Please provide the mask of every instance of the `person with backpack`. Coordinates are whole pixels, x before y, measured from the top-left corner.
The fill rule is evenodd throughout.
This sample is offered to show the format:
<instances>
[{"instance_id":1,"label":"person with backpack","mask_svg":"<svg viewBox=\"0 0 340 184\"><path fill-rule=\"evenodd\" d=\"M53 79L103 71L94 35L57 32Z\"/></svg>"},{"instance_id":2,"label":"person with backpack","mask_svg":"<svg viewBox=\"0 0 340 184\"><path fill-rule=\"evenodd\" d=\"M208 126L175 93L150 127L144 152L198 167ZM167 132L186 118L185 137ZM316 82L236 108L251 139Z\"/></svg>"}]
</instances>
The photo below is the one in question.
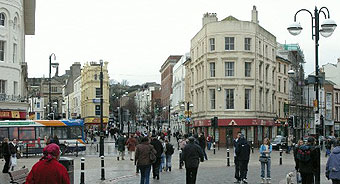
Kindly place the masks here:
<instances>
[{"instance_id":1,"label":"person with backpack","mask_svg":"<svg viewBox=\"0 0 340 184\"><path fill-rule=\"evenodd\" d=\"M332 180L332 184L340 184L340 139L338 139L333 150L328 159L326 166L326 176L328 180L330 179Z\"/></svg>"},{"instance_id":2,"label":"person with backpack","mask_svg":"<svg viewBox=\"0 0 340 184\"><path fill-rule=\"evenodd\" d=\"M268 138L265 138L262 145L261 145L260 149L260 153L261 171L261 177L262 181L261 182L262 184L267 182L269 184L271 183L271 163L271 159L270 155L272 151L272 146ZM267 167L267 178L265 178L265 167Z\"/></svg>"},{"instance_id":3,"label":"person with backpack","mask_svg":"<svg viewBox=\"0 0 340 184\"><path fill-rule=\"evenodd\" d=\"M170 144L170 143L166 138L165 143L166 150L165 152L166 164L166 168L165 170L167 173L168 169L171 173L171 166L172 166L171 162L172 156L174 152L174 148L172 144Z\"/></svg>"},{"instance_id":4,"label":"person with backpack","mask_svg":"<svg viewBox=\"0 0 340 184\"><path fill-rule=\"evenodd\" d=\"M183 159L185 163L186 173L186 184L195 184L196 182L196 178L199 165L200 161L202 162L204 161L204 157L203 152L199 145L198 146L195 142L195 138L193 137L189 137L189 143L185 145L182 155L182 161Z\"/></svg>"},{"instance_id":5,"label":"person with backpack","mask_svg":"<svg viewBox=\"0 0 340 184\"><path fill-rule=\"evenodd\" d=\"M205 150L206 146L206 140L203 133L198 137L198 141L201 148L203 152L205 160L208 160L207 155Z\"/></svg>"},{"instance_id":6,"label":"person with backpack","mask_svg":"<svg viewBox=\"0 0 340 184\"><path fill-rule=\"evenodd\" d=\"M302 184L314 184L314 173L317 173L316 169L318 168L318 164L317 151L315 147L314 146L315 139L313 137L309 137L306 145L303 145L298 148L296 158L298 162L297 163L297 168L301 175L302 180Z\"/></svg>"},{"instance_id":7,"label":"person with backpack","mask_svg":"<svg viewBox=\"0 0 340 184\"><path fill-rule=\"evenodd\" d=\"M140 184L149 184L150 173L151 169L151 165L153 162L152 158L155 157L155 156L157 152L152 145L150 145L148 137L144 137L141 139L141 143L136 146L135 161L135 166L136 164L138 169L139 168L141 173L141 177Z\"/></svg>"},{"instance_id":8,"label":"person with backpack","mask_svg":"<svg viewBox=\"0 0 340 184\"><path fill-rule=\"evenodd\" d=\"M153 178L153 179L157 178L155 179L159 180L159 175L161 160L161 156L163 153L163 147L161 142L157 139L156 135L153 135L152 139L150 144L153 145L153 146L157 153L156 154L156 161L152 164Z\"/></svg>"},{"instance_id":9,"label":"person with backpack","mask_svg":"<svg viewBox=\"0 0 340 184\"><path fill-rule=\"evenodd\" d=\"M247 141L243 134L241 134L235 151L239 165L240 173L240 181L245 184L248 183L247 178L248 165L250 157L250 146Z\"/></svg>"}]
</instances>

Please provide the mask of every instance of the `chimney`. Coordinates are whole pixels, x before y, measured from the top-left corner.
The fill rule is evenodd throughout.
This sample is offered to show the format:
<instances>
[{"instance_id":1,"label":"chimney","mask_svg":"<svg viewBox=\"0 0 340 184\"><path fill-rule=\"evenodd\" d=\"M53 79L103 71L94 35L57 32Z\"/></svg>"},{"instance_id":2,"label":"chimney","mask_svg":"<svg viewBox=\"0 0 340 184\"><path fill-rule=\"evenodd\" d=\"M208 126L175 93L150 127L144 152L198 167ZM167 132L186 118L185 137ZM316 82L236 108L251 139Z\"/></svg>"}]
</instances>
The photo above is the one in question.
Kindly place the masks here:
<instances>
[{"instance_id":1,"label":"chimney","mask_svg":"<svg viewBox=\"0 0 340 184\"><path fill-rule=\"evenodd\" d=\"M257 12L256 7L254 4L253 9L251 13L252 18L251 16L251 22L253 22L257 24L259 23L258 18L258 10Z\"/></svg>"},{"instance_id":2,"label":"chimney","mask_svg":"<svg viewBox=\"0 0 340 184\"><path fill-rule=\"evenodd\" d=\"M202 27L207 24L212 22L216 22L218 21L217 14L215 13L206 13L203 15L202 22Z\"/></svg>"}]
</instances>

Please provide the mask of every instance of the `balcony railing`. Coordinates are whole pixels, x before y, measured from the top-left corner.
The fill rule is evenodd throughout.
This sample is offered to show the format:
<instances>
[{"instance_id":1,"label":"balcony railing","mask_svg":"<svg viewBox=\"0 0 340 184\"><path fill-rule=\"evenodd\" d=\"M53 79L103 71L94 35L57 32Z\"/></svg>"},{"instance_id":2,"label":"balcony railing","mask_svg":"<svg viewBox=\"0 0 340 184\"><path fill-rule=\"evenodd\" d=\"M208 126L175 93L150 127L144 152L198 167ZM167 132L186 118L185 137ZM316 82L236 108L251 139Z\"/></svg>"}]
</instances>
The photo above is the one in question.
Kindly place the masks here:
<instances>
[{"instance_id":1,"label":"balcony railing","mask_svg":"<svg viewBox=\"0 0 340 184\"><path fill-rule=\"evenodd\" d=\"M27 102L27 99L23 97L14 95L0 94L0 102Z\"/></svg>"}]
</instances>

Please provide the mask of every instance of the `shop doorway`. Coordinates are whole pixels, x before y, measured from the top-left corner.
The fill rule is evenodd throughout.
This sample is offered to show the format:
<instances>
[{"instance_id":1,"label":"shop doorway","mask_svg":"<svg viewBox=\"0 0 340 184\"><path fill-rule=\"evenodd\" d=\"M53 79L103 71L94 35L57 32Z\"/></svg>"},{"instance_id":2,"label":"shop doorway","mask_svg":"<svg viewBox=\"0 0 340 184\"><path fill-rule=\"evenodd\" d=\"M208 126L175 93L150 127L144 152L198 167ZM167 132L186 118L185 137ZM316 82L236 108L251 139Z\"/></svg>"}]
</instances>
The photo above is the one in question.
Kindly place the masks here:
<instances>
[{"instance_id":1,"label":"shop doorway","mask_svg":"<svg viewBox=\"0 0 340 184\"><path fill-rule=\"evenodd\" d=\"M227 127L226 130L226 144L227 148L232 148L233 146L233 138L234 140L233 135L233 128L229 127Z\"/></svg>"}]
</instances>

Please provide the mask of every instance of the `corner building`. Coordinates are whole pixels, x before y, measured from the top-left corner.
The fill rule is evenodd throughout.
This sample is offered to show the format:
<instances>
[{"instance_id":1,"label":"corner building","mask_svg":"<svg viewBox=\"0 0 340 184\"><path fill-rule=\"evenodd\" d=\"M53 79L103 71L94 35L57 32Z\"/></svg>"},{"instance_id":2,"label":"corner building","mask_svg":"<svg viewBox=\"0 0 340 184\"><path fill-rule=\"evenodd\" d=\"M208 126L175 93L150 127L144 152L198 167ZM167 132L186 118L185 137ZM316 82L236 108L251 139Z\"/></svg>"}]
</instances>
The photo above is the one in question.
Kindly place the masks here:
<instances>
[{"instance_id":1,"label":"corner building","mask_svg":"<svg viewBox=\"0 0 340 184\"><path fill-rule=\"evenodd\" d=\"M213 129L211 126L211 120L214 116L218 116L218 127L216 130L216 139L221 146L227 146L231 147L233 139L240 130L245 135L248 141L253 141L255 146L260 145L265 137L271 138L277 134L273 130L276 113L276 77L276 37L258 24L258 20L256 7L254 6L251 12L251 21L241 21L231 16L219 21L215 13L205 13L203 19L203 25L201 29L191 40L191 61L186 62L186 75L189 85L186 92L186 99L190 100L194 105L192 113L193 121L191 125L196 132L203 132L207 134L213 135Z\"/></svg>"}]
</instances>

